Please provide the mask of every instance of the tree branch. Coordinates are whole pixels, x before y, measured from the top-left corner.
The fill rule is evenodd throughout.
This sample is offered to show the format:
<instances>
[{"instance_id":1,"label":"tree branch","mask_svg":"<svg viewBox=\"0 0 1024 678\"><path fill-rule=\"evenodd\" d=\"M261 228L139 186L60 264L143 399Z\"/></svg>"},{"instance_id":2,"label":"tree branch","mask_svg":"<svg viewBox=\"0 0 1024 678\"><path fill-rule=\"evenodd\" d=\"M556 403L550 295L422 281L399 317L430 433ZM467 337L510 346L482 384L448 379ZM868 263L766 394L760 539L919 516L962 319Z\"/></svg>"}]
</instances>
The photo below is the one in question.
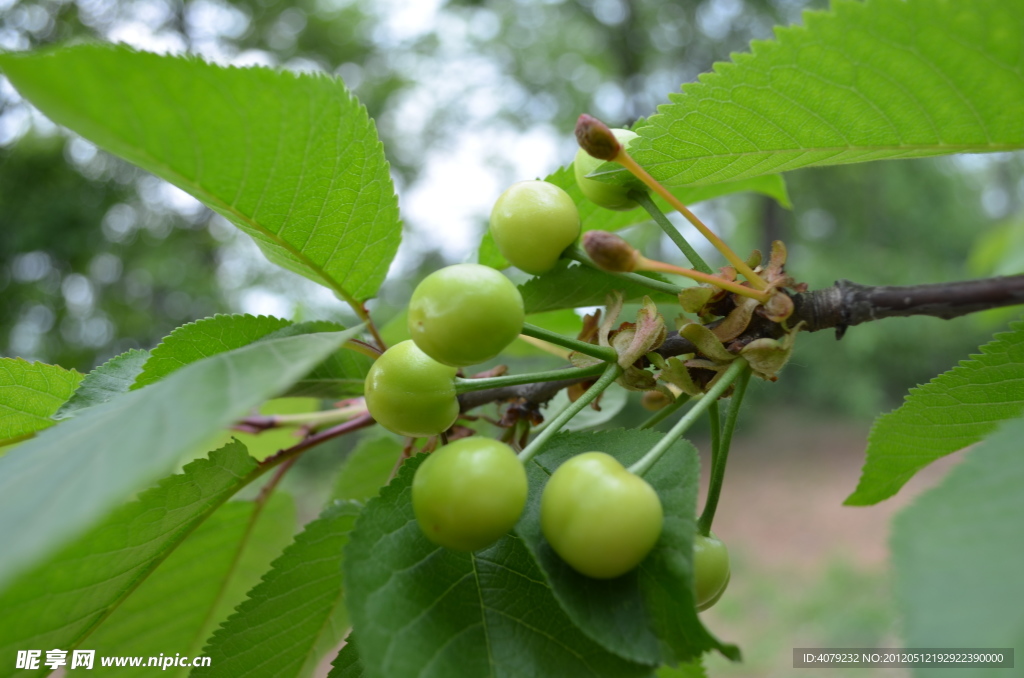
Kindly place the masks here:
<instances>
[{"instance_id":1,"label":"tree branch","mask_svg":"<svg viewBox=\"0 0 1024 678\"><path fill-rule=\"evenodd\" d=\"M795 311L786 323L790 328L803 321L802 330L811 332L835 328L839 339L850 326L892 317L927 316L949 319L980 311L1009 306L1024 304L1024 274L979 280L907 286L868 286L845 280L838 281L831 287L792 295ZM459 403L463 412L491 402L520 398L534 404L543 404L561 389L587 379L580 378L476 391L459 395ZM730 344L742 346L758 338L782 336L786 330L780 325L755 314L748 329ZM672 331L656 352L666 358L698 351L697 347L687 339Z\"/></svg>"}]
</instances>

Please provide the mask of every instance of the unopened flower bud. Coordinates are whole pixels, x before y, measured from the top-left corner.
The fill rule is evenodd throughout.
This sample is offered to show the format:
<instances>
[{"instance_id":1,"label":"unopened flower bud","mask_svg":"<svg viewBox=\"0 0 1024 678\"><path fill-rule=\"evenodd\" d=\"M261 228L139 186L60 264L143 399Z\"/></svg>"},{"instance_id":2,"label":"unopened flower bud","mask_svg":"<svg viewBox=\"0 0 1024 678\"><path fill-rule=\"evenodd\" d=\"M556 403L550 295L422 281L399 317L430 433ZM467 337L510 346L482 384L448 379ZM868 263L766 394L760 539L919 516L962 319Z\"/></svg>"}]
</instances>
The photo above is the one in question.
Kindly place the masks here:
<instances>
[{"instance_id":1,"label":"unopened flower bud","mask_svg":"<svg viewBox=\"0 0 1024 678\"><path fill-rule=\"evenodd\" d=\"M587 114L581 114L578 119L575 130L575 134L579 145L585 152L596 158L607 161L614 160L621 150L621 145L609 127L599 120Z\"/></svg>"},{"instance_id":2,"label":"unopened flower bud","mask_svg":"<svg viewBox=\"0 0 1024 678\"><path fill-rule=\"evenodd\" d=\"M620 237L609 232L596 230L587 232L583 238L583 246L588 255L598 267L604 270L614 272L633 272L638 266L641 259L640 253Z\"/></svg>"}]
</instances>

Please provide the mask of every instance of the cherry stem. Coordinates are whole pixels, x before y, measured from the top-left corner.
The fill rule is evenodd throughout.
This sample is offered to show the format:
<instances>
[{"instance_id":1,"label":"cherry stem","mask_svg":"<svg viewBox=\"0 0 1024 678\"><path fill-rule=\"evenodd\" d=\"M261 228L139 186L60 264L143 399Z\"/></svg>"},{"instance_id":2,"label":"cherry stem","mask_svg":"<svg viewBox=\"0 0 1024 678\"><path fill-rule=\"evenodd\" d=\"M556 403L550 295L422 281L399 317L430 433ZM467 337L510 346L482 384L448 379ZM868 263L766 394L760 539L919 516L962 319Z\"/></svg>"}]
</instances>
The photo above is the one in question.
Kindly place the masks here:
<instances>
[{"instance_id":1,"label":"cherry stem","mask_svg":"<svg viewBox=\"0 0 1024 678\"><path fill-rule=\"evenodd\" d=\"M568 337L534 325L527 323L523 325L522 334L549 342L601 360L607 362L617 362L617 355L613 348L599 346Z\"/></svg>"},{"instance_id":2,"label":"cherry stem","mask_svg":"<svg viewBox=\"0 0 1024 678\"><path fill-rule=\"evenodd\" d=\"M566 379L600 375L605 370L605 363L583 368L568 368L516 375L510 375L473 379L456 378L455 383L456 393L458 394L485 389L561 380Z\"/></svg>"},{"instance_id":3,"label":"cherry stem","mask_svg":"<svg viewBox=\"0 0 1024 678\"><path fill-rule=\"evenodd\" d=\"M670 430L661 440L657 443L639 460L628 468L630 472L640 476L644 475L661 457L675 441L681 437L688 429L732 384L744 372L749 373L749 364L742 358L737 358L706 394L700 397L695 404Z\"/></svg>"},{"instance_id":4,"label":"cherry stem","mask_svg":"<svg viewBox=\"0 0 1024 678\"><path fill-rule=\"evenodd\" d=\"M678 295L682 288L678 286L635 273L615 272L602 269L588 257L584 251L575 247L571 247L564 252L563 256L606 274L661 292L674 296Z\"/></svg>"},{"instance_id":5,"label":"cherry stem","mask_svg":"<svg viewBox=\"0 0 1024 678\"><path fill-rule=\"evenodd\" d=\"M336 422L345 422L367 412L365 402L357 398L353 403L344 407L320 411L291 414L263 415L252 416L242 419L232 428L247 433L259 433L265 430L290 426L308 426L312 428Z\"/></svg>"},{"instance_id":6,"label":"cherry stem","mask_svg":"<svg viewBox=\"0 0 1024 678\"><path fill-rule=\"evenodd\" d=\"M710 284L728 291L755 299L764 304L770 299L770 295L764 291L758 291L721 277L704 273L691 269L687 269L663 262L649 259L645 257L641 257L636 270L646 270L674 274L689 278L698 282Z\"/></svg>"},{"instance_id":7,"label":"cherry stem","mask_svg":"<svg viewBox=\"0 0 1024 678\"><path fill-rule=\"evenodd\" d=\"M736 269L740 273L747 278L756 289L762 290L768 285L733 250L704 224L680 201L672 193L656 180L632 158L623 145L612 161L622 165L641 181L683 215Z\"/></svg>"},{"instance_id":8,"label":"cherry stem","mask_svg":"<svg viewBox=\"0 0 1024 678\"><path fill-rule=\"evenodd\" d=\"M359 340L350 340L343 345L342 347L362 354L373 359L375 359L382 354L382 350L367 343Z\"/></svg>"},{"instance_id":9,"label":"cherry stem","mask_svg":"<svg viewBox=\"0 0 1024 678\"><path fill-rule=\"evenodd\" d=\"M622 374L623 370L618 364L613 362L604 367L604 371L600 379L596 382L572 404L553 419L526 447L519 455L520 461L525 464L537 455L550 438L556 434L561 428L595 399Z\"/></svg>"},{"instance_id":10,"label":"cherry stem","mask_svg":"<svg viewBox=\"0 0 1024 678\"><path fill-rule=\"evenodd\" d=\"M635 190L629 193L629 197L635 201L648 212L651 217L677 246L695 269L703 273L709 274L713 272L711 268L689 243L661 210L646 191Z\"/></svg>"},{"instance_id":11,"label":"cherry stem","mask_svg":"<svg viewBox=\"0 0 1024 678\"><path fill-rule=\"evenodd\" d=\"M645 429L652 428L663 421L674 413L690 400L690 396L681 393L674 401L652 415L649 419L639 426L640 429Z\"/></svg>"},{"instance_id":12,"label":"cherry stem","mask_svg":"<svg viewBox=\"0 0 1024 678\"><path fill-rule=\"evenodd\" d=\"M710 534L711 527L717 507L724 478L731 440L737 421L740 408L751 374L750 370L744 370L736 380L736 384L720 439L715 447L713 438L713 448L711 474L708 493L704 509L697 523L697 529L700 534L706 536ZM713 425L718 424L713 419Z\"/></svg>"}]
</instances>

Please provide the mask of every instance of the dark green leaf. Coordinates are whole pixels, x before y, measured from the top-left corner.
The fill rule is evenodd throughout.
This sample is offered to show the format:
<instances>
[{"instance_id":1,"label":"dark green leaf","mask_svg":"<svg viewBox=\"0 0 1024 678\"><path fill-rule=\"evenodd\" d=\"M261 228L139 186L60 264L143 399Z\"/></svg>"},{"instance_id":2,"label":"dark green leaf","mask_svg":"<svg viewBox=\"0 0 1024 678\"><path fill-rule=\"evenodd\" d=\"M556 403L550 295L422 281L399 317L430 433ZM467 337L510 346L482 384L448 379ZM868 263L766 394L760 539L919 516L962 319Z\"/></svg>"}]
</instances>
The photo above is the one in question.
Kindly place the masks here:
<instances>
[{"instance_id":1,"label":"dark green leaf","mask_svg":"<svg viewBox=\"0 0 1024 678\"><path fill-rule=\"evenodd\" d=\"M928 384L911 390L900 408L877 419L870 435L866 461L858 487L845 503L851 505L873 504L892 496L919 470L937 459L981 440L1005 420L1015 418L1024 413L1024 322L1011 323L1009 332L997 334L992 341L981 347L981 353L934 379Z\"/></svg>"},{"instance_id":2,"label":"dark green leaf","mask_svg":"<svg viewBox=\"0 0 1024 678\"><path fill-rule=\"evenodd\" d=\"M348 630L342 592L342 553L359 510L357 504L338 503L329 507L300 533L231 617L216 631L203 653L211 658L211 666L193 671L193 676L265 676L272 678L309 675L323 655L338 644Z\"/></svg>"},{"instance_id":3,"label":"dark green leaf","mask_svg":"<svg viewBox=\"0 0 1024 678\"><path fill-rule=\"evenodd\" d=\"M215 629L245 597L246 593L290 540L295 528L295 511L291 497L276 492L262 506L252 501L225 503L192 533L86 641L88 647L105 656L116 655L154 656L180 652L184 657L200 656L205 641ZM153 675L153 668L141 667L137 669L118 669L118 675ZM181 677L188 674L188 668L176 667L161 674Z\"/></svg>"},{"instance_id":4,"label":"dark green leaf","mask_svg":"<svg viewBox=\"0 0 1024 678\"><path fill-rule=\"evenodd\" d=\"M132 349L112 358L86 375L72 396L54 415L54 419L62 419L77 415L82 410L105 402L128 391L143 368L150 355L149 351Z\"/></svg>"},{"instance_id":5,"label":"dark green leaf","mask_svg":"<svg viewBox=\"0 0 1024 678\"><path fill-rule=\"evenodd\" d=\"M949 473L940 486L928 491L895 518L891 541L897 602L903 614L905 647L939 647L1018 648L1017 667L1021 666L1020 650L1024 645L1024 582L1020 567L1024 560L1024 491L1024 457L1021 453L1021 441L1024 437L1024 418L1008 422L976 448L966 453L964 460ZM915 676L981 675L989 672L977 670L954 671L934 669L915 669Z\"/></svg>"},{"instance_id":6,"label":"dark green leaf","mask_svg":"<svg viewBox=\"0 0 1024 678\"><path fill-rule=\"evenodd\" d=\"M365 110L337 78L253 68L223 68L192 57L172 57L138 52L123 46L82 45L44 52L0 55L0 67L20 93L54 121L185 190L253 237L270 260L328 287L350 302L375 295L400 242L401 226L389 169L374 127Z\"/></svg>"},{"instance_id":7,"label":"dark green leaf","mask_svg":"<svg viewBox=\"0 0 1024 678\"><path fill-rule=\"evenodd\" d=\"M970 152L1008 151L1024 147L1024 125L1020 124L1021 104L1024 100L1024 73L1020 68L1020 46L1024 38L1024 4L1016 0L978 0L968 3L937 0L873 0L869 2L836 1L829 12L806 12L803 26L776 29L776 40L753 42L751 54L738 54L674 95L638 131L641 137L630 146L635 160L668 186L702 185L794 170L799 167Z\"/></svg>"},{"instance_id":8,"label":"dark green leaf","mask_svg":"<svg viewBox=\"0 0 1024 678\"><path fill-rule=\"evenodd\" d=\"M362 664L353 638L354 634L350 634L345 645L340 651L332 664L332 669L327 678L363 678L364 672Z\"/></svg>"},{"instance_id":9,"label":"dark green leaf","mask_svg":"<svg viewBox=\"0 0 1024 678\"><path fill-rule=\"evenodd\" d=\"M241 443L233 442L210 454L209 459L196 460L185 467L183 474L167 477L157 486L142 493L138 499L114 511L109 517L83 537L59 551L52 559L19 577L0 597L0 608L6 612L0 618L0 656L13 656L16 650L32 647L67 648L75 646L109 614L204 520L250 480L257 465Z\"/></svg>"},{"instance_id":10,"label":"dark green leaf","mask_svg":"<svg viewBox=\"0 0 1024 678\"><path fill-rule=\"evenodd\" d=\"M184 454L195 450L219 430L224 429L264 400L282 391L338 348L360 329L338 333L305 335L255 343L184 367L157 384L118 397L45 431L0 457L0 560L0 590L18 570L25 569L100 520L109 510L172 469Z\"/></svg>"},{"instance_id":11,"label":"dark green leaf","mask_svg":"<svg viewBox=\"0 0 1024 678\"><path fill-rule=\"evenodd\" d=\"M27 437L54 424L51 418L73 393L83 377L79 372L37 362L31 363L19 358L0 358L0 446Z\"/></svg>"},{"instance_id":12,"label":"dark green leaf","mask_svg":"<svg viewBox=\"0 0 1024 678\"><path fill-rule=\"evenodd\" d=\"M382 487L387 484L390 475L402 453L402 445L393 438L383 436L374 438L364 437L347 457L338 476L332 495L334 499L351 500L364 502L377 495Z\"/></svg>"},{"instance_id":13,"label":"dark green leaf","mask_svg":"<svg viewBox=\"0 0 1024 678\"><path fill-rule=\"evenodd\" d=\"M649 296L656 302L669 302L676 301L675 297L588 267L561 261L552 271L531 279L519 287L527 314L570 308L604 305L608 294L615 289L623 292L627 301Z\"/></svg>"},{"instance_id":14,"label":"dark green leaf","mask_svg":"<svg viewBox=\"0 0 1024 678\"><path fill-rule=\"evenodd\" d=\"M413 514L410 499L410 485L416 468L424 460L422 455L405 463L397 478L368 503L356 525L345 554L345 583L347 602L357 635L360 657L367 675L379 678L500 678L508 676L555 676L627 678L653 675L653 667L628 662L603 650L570 622L555 600L529 552L518 538L510 535L488 548L471 554L451 551L434 545L423 536Z\"/></svg>"},{"instance_id":15,"label":"dark green leaf","mask_svg":"<svg viewBox=\"0 0 1024 678\"><path fill-rule=\"evenodd\" d=\"M581 575L563 562L547 543L540 529L540 496L547 479L561 463L578 454L595 450L609 453L628 467L661 439L662 434L653 431L619 430L590 433L561 433L550 441L546 450L527 466L531 489L527 506L516 530L537 561L560 604L577 626L607 649L633 661L656 664L689 661L714 648L736 657L736 648L721 644L706 631L697 616L692 591L692 542L695 529L696 500L700 474L696 449L686 441L678 441L645 476L661 498L665 519L662 535L654 550L637 570L615 579L601 581Z\"/></svg>"}]
</instances>

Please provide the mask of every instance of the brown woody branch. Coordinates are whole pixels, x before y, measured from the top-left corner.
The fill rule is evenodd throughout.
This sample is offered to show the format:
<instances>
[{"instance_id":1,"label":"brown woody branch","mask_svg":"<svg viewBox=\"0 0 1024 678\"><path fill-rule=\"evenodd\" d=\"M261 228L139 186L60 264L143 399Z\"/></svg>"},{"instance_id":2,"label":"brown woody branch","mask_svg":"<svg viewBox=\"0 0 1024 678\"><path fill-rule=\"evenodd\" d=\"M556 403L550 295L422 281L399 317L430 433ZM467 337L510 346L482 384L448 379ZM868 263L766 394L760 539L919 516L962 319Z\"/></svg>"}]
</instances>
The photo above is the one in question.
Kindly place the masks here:
<instances>
[{"instance_id":1,"label":"brown woody branch","mask_svg":"<svg viewBox=\"0 0 1024 678\"><path fill-rule=\"evenodd\" d=\"M1024 274L979 280L906 286L872 286L841 280L829 288L792 294L795 311L786 323L790 328L803 321L802 330L811 332L835 328L839 339L849 326L894 317L927 316L950 319L984 310L1024 304ZM563 388L586 380L582 378L469 392L459 396L461 410L465 411L492 402L520 398L532 404L543 404ZM736 340L740 346L759 338L783 336L785 327L756 316L747 331ZM696 351L696 346L673 331L656 351L666 358Z\"/></svg>"}]
</instances>

